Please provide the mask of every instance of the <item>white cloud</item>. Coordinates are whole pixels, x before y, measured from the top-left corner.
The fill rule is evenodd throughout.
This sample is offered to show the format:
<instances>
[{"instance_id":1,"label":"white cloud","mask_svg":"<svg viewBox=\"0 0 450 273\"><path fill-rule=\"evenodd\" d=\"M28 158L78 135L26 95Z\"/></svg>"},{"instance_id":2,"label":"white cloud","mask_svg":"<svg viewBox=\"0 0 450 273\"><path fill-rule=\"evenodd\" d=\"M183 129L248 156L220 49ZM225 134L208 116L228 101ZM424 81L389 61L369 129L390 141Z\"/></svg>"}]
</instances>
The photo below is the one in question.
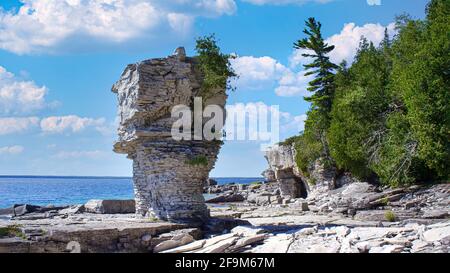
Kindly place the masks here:
<instances>
[{"instance_id":1,"label":"white cloud","mask_svg":"<svg viewBox=\"0 0 450 273\"><path fill-rule=\"evenodd\" d=\"M0 118L0 135L4 135L18 133L26 131L31 128L38 125L39 123L39 118L35 117L17 118L12 117L8 118Z\"/></svg>"},{"instance_id":2,"label":"white cloud","mask_svg":"<svg viewBox=\"0 0 450 273\"><path fill-rule=\"evenodd\" d=\"M0 147L0 155L4 154L9 155L16 155L22 153L24 151L24 147L23 146L16 145L12 146Z\"/></svg>"},{"instance_id":3,"label":"white cloud","mask_svg":"<svg viewBox=\"0 0 450 273\"><path fill-rule=\"evenodd\" d=\"M97 159L102 158L106 156L106 152L97 150L92 150L94 151L61 151L56 154L52 157L62 159L71 159L84 158Z\"/></svg>"},{"instance_id":4,"label":"white cloud","mask_svg":"<svg viewBox=\"0 0 450 273\"><path fill-rule=\"evenodd\" d=\"M24 54L38 52L52 52L62 50L63 47L77 47L77 43L86 43L83 45L91 45L96 42L119 44L130 40L139 38L158 39L160 34L166 35L175 32L190 31L194 19L199 16L210 17L220 16L224 14L233 14L237 8L234 0L175 0L171 1L161 0L20 0L23 4L17 12L8 12L0 10L0 48L19 54Z\"/></svg>"},{"instance_id":5,"label":"white cloud","mask_svg":"<svg viewBox=\"0 0 450 273\"><path fill-rule=\"evenodd\" d=\"M258 102L238 103L227 105L227 112L231 112L246 113L246 117L247 119L246 124L237 124L236 131L239 135L239 132L248 132L249 120L258 120L265 117L260 117L258 111L262 111L262 113L267 113L267 122L268 126L271 126L270 118L269 116L271 112L271 107L276 107L272 109L273 113L274 113L280 117L279 123L281 131L281 133L287 133L291 132L295 134L303 130L304 126L304 122L306 119L306 114L295 116L288 112L280 111L279 106L277 105L268 105L263 102L259 101Z\"/></svg>"},{"instance_id":6,"label":"white cloud","mask_svg":"<svg viewBox=\"0 0 450 273\"><path fill-rule=\"evenodd\" d=\"M44 108L46 106L45 97L48 91L45 86L38 86L32 81L24 81L19 79L12 73L7 71L4 67L0 66L0 115L6 115L28 113Z\"/></svg>"},{"instance_id":7,"label":"white cloud","mask_svg":"<svg viewBox=\"0 0 450 273\"><path fill-rule=\"evenodd\" d=\"M262 87L267 87L268 84L273 84L282 77L285 73L289 72L287 68L276 60L268 56L260 57L246 56L242 56L232 60L231 61L232 66L239 77L235 85L239 88L258 89Z\"/></svg>"},{"instance_id":8,"label":"white cloud","mask_svg":"<svg viewBox=\"0 0 450 273\"><path fill-rule=\"evenodd\" d=\"M236 73L240 77L232 84L241 90L249 89L250 90L259 90L265 88L275 88L275 93L279 96L287 97L308 95L306 89L309 81L313 80L313 76L304 77L304 71L296 72L272 58L267 56L262 57L242 56L230 61Z\"/></svg>"},{"instance_id":9,"label":"white cloud","mask_svg":"<svg viewBox=\"0 0 450 273\"><path fill-rule=\"evenodd\" d=\"M338 64L345 60L350 64L352 63L356 54L362 37L364 36L367 40L373 42L377 47L383 39L385 30L387 27L390 38L395 35L395 24L393 23L386 26L379 24L366 24L362 26L358 26L354 23L347 23L343 28L339 34L336 34L326 39L327 43L336 47L330 54L330 60L335 63ZM308 58L300 56L308 51L301 49L294 51L290 58L290 63L292 67L302 65L309 62Z\"/></svg>"},{"instance_id":10,"label":"white cloud","mask_svg":"<svg viewBox=\"0 0 450 273\"><path fill-rule=\"evenodd\" d=\"M243 0L244 2L248 2L257 5L263 5L267 4L280 5L295 4L300 5L305 4L310 2L323 3L327 3L332 1L334 0Z\"/></svg>"},{"instance_id":11,"label":"white cloud","mask_svg":"<svg viewBox=\"0 0 450 273\"><path fill-rule=\"evenodd\" d=\"M104 118L96 119L79 117L75 115L70 115L68 116L57 116L49 117L42 119L40 123L41 129L44 133L63 133L70 132L75 133L80 132L84 130L89 127L91 127L101 132L104 128L105 120Z\"/></svg>"},{"instance_id":12,"label":"white cloud","mask_svg":"<svg viewBox=\"0 0 450 273\"><path fill-rule=\"evenodd\" d=\"M275 93L279 96L285 97L300 96L306 96L310 95L307 90L308 84L314 77L313 75L307 76L303 75L306 73L304 71L296 72L290 71L281 78L279 82L279 86L275 89Z\"/></svg>"},{"instance_id":13,"label":"white cloud","mask_svg":"<svg viewBox=\"0 0 450 273\"><path fill-rule=\"evenodd\" d=\"M395 25L396 24L392 23L386 26L379 24L366 24L362 27L354 25L356 23L350 23L345 25L341 32L341 33L334 35L327 39L327 42L330 44L335 45L335 49L331 52L330 59L335 63L339 63L345 60L349 63L353 62L355 56L361 40L361 37L365 37L368 41L373 42L376 47L383 41L385 30L387 28L390 37L394 36L395 32Z\"/></svg>"},{"instance_id":14,"label":"white cloud","mask_svg":"<svg viewBox=\"0 0 450 273\"><path fill-rule=\"evenodd\" d=\"M301 114L303 115L293 116L293 118L290 114L289 119L289 120L286 124L282 125L282 129L285 131L294 131L297 133L303 131L304 129L305 122L307 118L307 115L305 114Z\"/></svg>"}]
</instances>

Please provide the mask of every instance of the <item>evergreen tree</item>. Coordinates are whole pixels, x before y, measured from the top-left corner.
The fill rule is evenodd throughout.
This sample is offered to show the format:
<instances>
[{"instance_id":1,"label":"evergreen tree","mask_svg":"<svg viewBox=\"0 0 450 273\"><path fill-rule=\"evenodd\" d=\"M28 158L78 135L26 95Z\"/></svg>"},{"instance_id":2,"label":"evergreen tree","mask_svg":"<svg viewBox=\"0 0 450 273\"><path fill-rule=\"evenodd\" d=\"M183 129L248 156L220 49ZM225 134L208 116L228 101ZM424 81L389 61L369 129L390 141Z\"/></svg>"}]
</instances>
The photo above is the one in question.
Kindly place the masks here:
<instances>
[{"instance_id":1,"label":"evergreen tree","mask_svg":"<svg viewBox=\"0 0 450 273\"><path fill-rule=\"evenodd\" d=\"M321 23L316 21L315 18L309 18L306 22L306 28L303 32L309 37L298 40L294 45L294 48L307 50L307 53L303 53L302 56L313 59L312 63L304 65L306 71L305 76L311 75L315 75L315 79L309 83L308 91L315 93L311 96L304 99L312 104L311 111L319 111L320 120L325 128L328 126L329 118L329 114L331 110L332 102L334 94L334 86L333 82L334 78L334 70L338 68L338 66L332 63L327 55L335 48L333 45L328 45L324 40L321 33Z\"/></svg>"},{"instance_id":2,"label":"evergreen tree","mask_svg":"<svg viewBox=\"0 0 450 273\"><path fill-rule=\"evenodd\" d=\"M333 103L331 124L328 134L331 155L340 169L350 171L358 177L367 178L372 177L372 172L369 167L369 163L372 159L371 154L380 140L384 131L384 114L387 110L389 103L389 98L387 94L387 87L390 71L388 56L384 54L383 47L377 49L374 45L363 38L352 66L347 70L340 68L335 78L336 94Z\"/></svg>"},{"instance_id":3,"label":"evergreen tree","mask_svg":"<svg viewBox=\"0 0 450 273\"><path fill-rule=\"evenodd\" d=\"M308 113L308 117L305 123L305 131L302 139L304 144L315 148L306 154L306 150L299 152L297 157L307 161L300 164L307 166L313 163L316 159L321 158L325 160L324 164L332 164L326 136L330 121L329 115L331 110L334 93L334 70L339 68L329 60L328 54L334 49L334 45L328 45L324 40L321 33L321 23L316 21L314 18L310 18L305 22L306 26L303 32L308 37L299 40L294 44L294 48L306 50L302 55L303 57L312 58L312 63L304 65L306 71L305 76L313 75L316 77L309 84L308 91L313 92L313 95L304 99L312 104Z\"/></svg>"}]
</instances>

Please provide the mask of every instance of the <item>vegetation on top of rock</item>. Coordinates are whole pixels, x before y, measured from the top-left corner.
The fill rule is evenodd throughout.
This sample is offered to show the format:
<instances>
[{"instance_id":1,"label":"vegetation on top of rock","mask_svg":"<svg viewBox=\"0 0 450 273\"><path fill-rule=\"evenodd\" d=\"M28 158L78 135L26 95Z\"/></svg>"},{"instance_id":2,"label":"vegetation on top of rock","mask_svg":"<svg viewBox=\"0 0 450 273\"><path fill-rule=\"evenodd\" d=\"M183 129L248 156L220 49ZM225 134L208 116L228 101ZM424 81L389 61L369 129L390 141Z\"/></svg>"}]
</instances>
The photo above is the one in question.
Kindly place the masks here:
<instances>
[{"instance_id":1,"label":"vegetation on top of rock","mask_svg":"<svg viewBox=\"0 0 450 273\"><path fill-rule=\"evenodd\" d=\"M340 171L347 171L362 179L374 180L393 187L436 180L448 181L450 177L450 49L450 2L445 0L431 0L427 6L427 17L423 20L414 20L406 16L398 17L396 25L398 34L391 40L387 33L380 45L376 46L363 37L353 63L349 66L344 62L337 68L331 64L326 56L333 48L324 43L320 33L320 24L311 18L306 22L307 28L304 32L308 37L295 44L295 48L309 49L312 53L304 55L312 58L313 62L304 67L317 77L310 84L309 90L316 93L306 100L313 102L305 124L305 130L299 136L286 140L288 144L295 143L297 165L306 176L309 168L319 159L336 166Z\"/></svg>"},{"instance_id":2,"label":"vegetation on top of rock","mask_svg":"<svg viewBox=\"0 0 450 273\"><path fill-rule=\"evenodd\" d=\"M207 166L208 164L208 160L206 156L204 156L200 155L188 160L187 162L189 165L198 166Z\"/></svg>"},{"instance_id":3,"label":"vegetation on top of rock","mask_svg":"<svg viewBox=\"0 0 450 273\"><path fill-rule=\"evenodd\" d=\"M204 76L201 88L201 95L205 97L211 96L214 89L219 88L233 89L230 84L231 79L237 76L232 67L230 61L236 56L222 53L213 34L212 35L201 37L196 40L196 50L198 54L199 65L200 69Z\"/></svg>"},{"instance_id":4,"label":"vegetation on top of rock","mask_svg":"<svg viewBox=\"0 0 450 273\"><path fill-rule=\"evenodd\" d=\"M281 142L277 143L281 146L291 146L297 142L297 140L301 137L299 136L294 136L290 137Z\"/></svg>"}]
</instances>

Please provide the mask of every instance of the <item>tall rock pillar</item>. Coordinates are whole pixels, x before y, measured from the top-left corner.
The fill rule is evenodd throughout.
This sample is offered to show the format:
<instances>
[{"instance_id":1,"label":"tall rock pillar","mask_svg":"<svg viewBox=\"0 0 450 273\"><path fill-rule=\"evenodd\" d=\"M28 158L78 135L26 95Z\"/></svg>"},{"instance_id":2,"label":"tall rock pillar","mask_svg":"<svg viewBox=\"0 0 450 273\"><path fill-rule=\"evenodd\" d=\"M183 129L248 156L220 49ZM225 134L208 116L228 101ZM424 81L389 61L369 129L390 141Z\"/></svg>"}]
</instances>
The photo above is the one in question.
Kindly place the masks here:
<instances>
[{"instance_id":1,"label":"tall rock pillar","mask_svg":"<svg viewBox=\"0 0 450 273\"><path fill-rule=\"evenodd\" d=\"M172 117L171 112L174 106L183 105L193 108L195 97L201 96L200 91L203 77L198 69L197 58L186 57L184 48L178 48L173 55L166 58L161 58L146 60L139 63L128 65L118 81L114 84L112 91L118 95L118 115L120 122L118 130L118 140L114 146L114 152L126 154L133 160L133 178L136 203L136 212L141 215L170 221L183 222L204 221L209 215L202 192L204 183L214 165L222 143L220 140L175 140L171 134L172 126L179 117ZM224 109L227 96L225 88L215 90L214 95L203 99L203 108L212 104L217 105ZM203 123L207 121L203 118Z\"/></svg>"}]
</instances>

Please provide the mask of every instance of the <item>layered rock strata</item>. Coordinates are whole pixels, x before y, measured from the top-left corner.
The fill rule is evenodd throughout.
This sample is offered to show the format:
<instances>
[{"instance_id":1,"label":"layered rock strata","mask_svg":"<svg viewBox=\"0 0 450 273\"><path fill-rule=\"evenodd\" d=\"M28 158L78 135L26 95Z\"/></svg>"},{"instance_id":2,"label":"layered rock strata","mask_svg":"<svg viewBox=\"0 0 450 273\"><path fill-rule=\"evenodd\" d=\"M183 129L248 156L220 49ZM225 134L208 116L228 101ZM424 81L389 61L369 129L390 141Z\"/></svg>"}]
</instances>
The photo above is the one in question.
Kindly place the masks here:
<instances>
[{"instance_id":1,"label":"layered rock strata","mask_svg":"<svg viewBox=\"0 0 450 273\"><path fill-rule=\"evenodd\" d=\"M270 174L274 174L276 181L278 182L281 195L284 198L297 198L301 197L306 198L308 191L308 185L302 179L300 173L297 168L295 161L295 151L292 146L283 145L279 145L267 150L265 156L267 160L269 165L269 169L264 172Z\"/></svg>"},{"instance_id":2,"label":"layered rock strata","mask_svg":"<svg viewBox=\"0 0 450 273\"><path fill-rule=\"evenodd\" d=\"M207 97L203 96L201 87L203 76L198 67L198 62L196 58L186 57L184 48L178 48L172 56L147 60L134 64L128 65L117 83L113 86L112 91L118 95L118 116L120 120L118 131L118 140L114 146L114 152L126 154L133 160L133 176L136 206L136 213L164 220L175 221L204 221L209 215L202 193L203 185L215 163L222 142L218 140L208 141L196 138L180 140L175 140L171 133L173 124L181 117L172 117L171 112L174 106L184 105L193 110L195 97L203 97L202 102L203 109L209 105L218 105L223 111L227 97L225 88L214 90ZM200 116L200 126L209 120ZM192 120L192 132L198 127L194 126L195 116ZM219 131L223 128L214 128Z\"/></svg>"}]
</instances>

